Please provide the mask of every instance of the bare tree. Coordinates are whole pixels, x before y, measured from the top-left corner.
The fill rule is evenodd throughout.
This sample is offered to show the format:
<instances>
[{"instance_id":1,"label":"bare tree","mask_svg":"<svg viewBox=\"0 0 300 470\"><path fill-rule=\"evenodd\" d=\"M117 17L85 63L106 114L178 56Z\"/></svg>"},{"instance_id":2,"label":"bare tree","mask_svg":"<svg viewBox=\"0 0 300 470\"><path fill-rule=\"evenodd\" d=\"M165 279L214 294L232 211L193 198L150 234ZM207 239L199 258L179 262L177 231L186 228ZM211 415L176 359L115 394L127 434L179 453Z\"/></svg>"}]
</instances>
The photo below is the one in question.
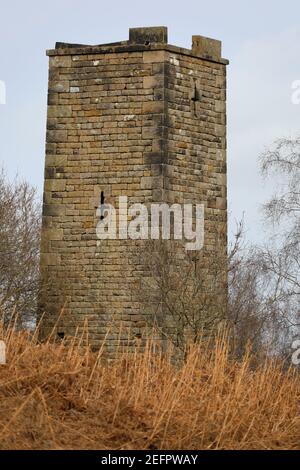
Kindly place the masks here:
<instances>
[{"instance_id":1,"label":"bare tree","mask_svg":"<svg viewBox=\"0 0 300 470\"><path fill-rule=\"evenodd\" d=\"M27 183L15 179L12 183L8 182L2 169L0 173L0 307L4 322L8 322L13 314L17 314L19 322L23 325L35 316L39 277L38 268L40 236L40 205L36 197L36 190Z\"/></svg>"},{"instance_id":2,"label":"bare tree","mask_svg":"<svg viewBox=\"0 0 300 470\"><path fill-rule=\"evenodd\" d=\"M230 325L233 342L235 351L238 356L242 356L249 343L256 352L261 351L262 343L262 332L265 321L265 315L262 306L262 301L259 288L261 283L255 255L253 249L246 247L244 239L244 221L242 220L237 224L237 228L232 242L229 247L228 254L228 287L229 291L228 300L228 321Z\"/></svg>"},{"instance_id":3,"label":"bare tree","mask_svg":"<svg viewBox=\"0 0 300 470\"><path fill-rule=\"evenodd\" d=\"M153 241L144 252L143 262L147 275L143 275L140 292L140 297L148 317L148 325L154 325L162 337L172 342L174 346L184 353L189 342L195 342L214 333L219 325L227 325L231 333L233 352L240 358L250 345L257 358L263 358L269 353L280 353L286 344L287 328L286 318L290 305L287 295L282 295L279 279L265 266L265 259L260 248L245 244L243 220L238 225L233 241L228 248L228 254L217 246L223 247L223 243L214 243L215 250L211 253L206 247L199 252L185 252L179 242L169 241Z\"/></svg>"},{"instance_id":4,"label":"bare tree","mask_svg":"<svg viewBox=\"0 0 300 470\"><path fill-rule=\"evenodd\" d=\"M279 177L279 182L277 190L273 196L264 206L266 219L272 223L273 229L273 235L268 244L261 249L259 255L262 268L268 277L276 296L276 300L281 319L282 327L293 334L299 333L300 319L300 138L294 139L278 139L272 148L264 153L261 158L262 173L266 176Z\"/></svg>"},{"instance_id":5,"label":"bare tree","mask_svg":"<svg viewBox=\"0 0 300 470\"><path fill-rule=\"evenodd\" d=\"M270 200L265 205L265 210L266 216L274 222L278 223L287 217L291 217L292 227L299 229L300 215L300 138L295 139L280 139L276 141L273 147L262 154L261 159L261 168L264 176L272 176L279 175L281 182L279 188ZM299 238L299 230L298 231Z\"/></svg>"},{"instance_id":6,"label":"bare tree","mask_svg":"<svg viewBox=\"0 0 300 470\"><path fill-rule=\"evenodd\" d=\"M281 303L278 294L278 286L270 272L266 271L262 257L261 248L245 245L242 224L240 224L237 232L235 241L229 249L228 274L229 286L228 319L231 329L235 353L241 357L244 353L246 348L250 346L257 357L264 357L267 353L280 351L278 347L283 341L284 330L282 323L282 308L287 308L286 303Z\"/></svg>"},{"instance_id":7,"label":"bare tree","mask_svg":"<svg viewBox=\"0 0 300 470\"><path fill-rule=\"evenodd\" d=\"M156 327L162 337L171 341L176 348L185 354L187 345L191 342L195 343L205 336L209 335L212 331L216 331L216 327L226 320L227 310L227 254L224 248L224 239L220 241L224 234L217 234L218 238L210 246L206 246L199 251L186 252L182 242L172 240L164 241L147 241L150 246L144 251L143 264L145 273L142 277L140 294L140 298L148 317L148 324Z\"/></svg>"}]
</instances>

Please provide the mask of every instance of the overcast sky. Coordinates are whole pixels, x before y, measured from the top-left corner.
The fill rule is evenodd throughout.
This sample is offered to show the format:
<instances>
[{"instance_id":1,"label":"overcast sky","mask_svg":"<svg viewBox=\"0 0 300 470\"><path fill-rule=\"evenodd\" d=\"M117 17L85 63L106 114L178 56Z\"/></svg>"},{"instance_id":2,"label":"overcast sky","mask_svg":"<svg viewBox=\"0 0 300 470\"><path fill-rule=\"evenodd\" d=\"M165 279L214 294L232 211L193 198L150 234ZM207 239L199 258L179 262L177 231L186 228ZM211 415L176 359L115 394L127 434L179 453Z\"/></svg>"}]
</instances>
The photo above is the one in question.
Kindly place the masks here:
<instances>
[{"instance_id":1,"label":"overcast sky","mask_svg":"<svg viewBox=\"0 0 300 470\"><path fill-rule=\"evenodd\" d=\"M234 219L239 219L244 211L249 240L261 240L260 206L269 191L269 186L259 176L257 159L260 153L276 138L282 136L296 136L300 126L300 105L291 104L292 82L300 79L300 2L291 0L285 2L256 0L249 1L155 0L148 1L122 0L109 1L93 0L78 1L74 0L28 1L0 0L0 80L6 84L6 105L0 104L0 159L10 178L17 173L35 185L41 193L43 181L48 60L44 50L54 47L56 41L96 44L128 39L128 27L166 25L169 31L169 43L190 48L192 35L197 34L223 40L223 56L231 61L228 70L228 193L231 218L230 230L233 230Z\"/></svg>"}]
</instances>

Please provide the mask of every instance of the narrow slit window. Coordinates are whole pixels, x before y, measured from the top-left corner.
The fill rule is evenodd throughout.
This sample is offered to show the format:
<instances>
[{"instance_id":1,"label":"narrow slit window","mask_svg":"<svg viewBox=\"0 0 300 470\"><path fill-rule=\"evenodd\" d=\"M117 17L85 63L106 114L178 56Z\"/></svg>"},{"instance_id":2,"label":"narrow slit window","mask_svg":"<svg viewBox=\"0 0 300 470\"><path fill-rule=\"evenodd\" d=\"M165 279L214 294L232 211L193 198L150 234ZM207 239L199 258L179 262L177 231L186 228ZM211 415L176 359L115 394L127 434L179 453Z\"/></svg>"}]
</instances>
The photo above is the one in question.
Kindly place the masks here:
<instances>
[{"instance_id":1,"label":"narrow slit window","mask_svg":"<svg viewBox=\"0 0 300 470\"><path fill-rule=\"evenodd\" d=\"M191 85L192 89L190 93L191 106L191 110L194 115L197 116L198 114L198 104L201 100L202 96L200 89L200 85L198 81L196 79L192 79L191 81Z\"/></svg>"},{"instance_id":2,"label":"narrow slit window","mask_svg":"<svg viewBox=\"0 0 300 470\"><path fill-rule=\"evenodd\" d=\"M101 216L100 214L100 220L103 220L104 218L104 206L105 200L104 191L101 191L100 202L101 211L100 209Z\"/></svg>"}]
</instances>

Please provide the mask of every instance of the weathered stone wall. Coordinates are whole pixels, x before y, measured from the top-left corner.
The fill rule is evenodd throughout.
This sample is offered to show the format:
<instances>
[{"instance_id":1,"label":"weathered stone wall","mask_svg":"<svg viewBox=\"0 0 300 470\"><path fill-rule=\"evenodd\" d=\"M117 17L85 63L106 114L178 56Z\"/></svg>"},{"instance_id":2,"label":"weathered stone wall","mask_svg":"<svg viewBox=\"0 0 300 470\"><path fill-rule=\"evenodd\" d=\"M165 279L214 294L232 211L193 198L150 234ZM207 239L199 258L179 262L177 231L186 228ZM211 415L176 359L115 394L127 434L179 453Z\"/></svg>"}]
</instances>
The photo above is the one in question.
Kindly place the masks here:
<instances>
[{"instance_id":1,"label":"weathered stone wall","mask_svg":"<svg viewBox=\"0 0 300 470\"><path fill-rule=\"evenodd\" d=\"M49 85L41 263L42 292L40 300L40 312L44 312L43 329L44 335L49 332L63 309L57 328L58 333L75 333L76 329L81 330L88 319L90 342L97 347L103 340L110 322L123 323L123 338L127 337L129 328L138 336L143 326L143 316L138 297L139 282L144 267L132 256L138 250L147 249L145 240L104 240L97 246L96 229L99 218L95 215L102 194L106 201L116 205L119 195L128 196L129 203L170 202L205 202L209 230L222 222L226 222L226 164L225 61L220 58L219 43L199 37L194 38L192 51L167 45L166 28L131 29L130 41L103 46L81 46L58 44L56 49L49 51ZM108 345L113 350L118 339L115 331L110 330Z\"/></svg>"},{"instance_id":2,"label":"weathered stone wall","mask_svg":"<svg viewBox=\"0 0 300 470\"><path fill-rule=\"evenodd\" d=\"M226 170L226 68L224 64L188 56L178 53L169 53L168 60L168 132L167 136L168 150L165 171L165 197L169 202L188 203L204 202L205 206L205 245L215 252L216 237L223 239L222 243L226 248L227 224L227 193Z\"/></svg>"}]
</instances>

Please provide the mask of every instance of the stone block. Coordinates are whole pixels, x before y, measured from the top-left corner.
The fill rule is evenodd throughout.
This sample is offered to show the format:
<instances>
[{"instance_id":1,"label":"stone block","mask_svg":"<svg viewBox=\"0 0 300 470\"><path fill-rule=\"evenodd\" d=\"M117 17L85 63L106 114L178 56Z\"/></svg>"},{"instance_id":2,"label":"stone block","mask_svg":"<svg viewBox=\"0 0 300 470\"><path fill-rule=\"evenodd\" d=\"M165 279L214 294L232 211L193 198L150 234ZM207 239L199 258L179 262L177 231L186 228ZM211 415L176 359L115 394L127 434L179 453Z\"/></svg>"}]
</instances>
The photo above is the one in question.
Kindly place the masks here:
<instances>
[{"instance_id":1,"label":"stone block","mask_svg":"<svg viewBox=\"0 0 300 470\"><path fill-rule=\"evenodd\" d=\"M63 238L63 229L59 228L46 228L43 232L43 239L48 240L62 240Z\"/></svg>"},{"instance_id":2,"label":"stone block","mask_svg":"<svg viewBox=\"0 0 300 470\"><path fill-rule=\"evenodd\" d=\"M167 27L162 26L160 27L153 27L131 28L129 30L129 42L131 43L147 45L154 43L162 43L166 44L168 41L168 31Z\"/></svg>"},{"instance_id":3,"label":"stone block","mask_svg":"<svg viewBox=\"0 0 300 470\"><path fill-rule=\"evenodd\" d=\"M152 189L152 185L153 179L152 177L142 177L141 180L141 189Z\"/></svg>"},{"instance_id":4,"label":"stone block","mask_svg":"<svg viewBox=\"0 0 300 470\"><path fill-rule=\"evenodd\" d=\"M66 209L65 205L61 204L44 204L43 207L43 215L46 216L52 216L57 217L66 215L65 214Z\"/></svg>"},{"instance_id":5,"label":"stone block","mask_svg":"<svg viewBox=\"0 0 300 470\"><path fill-rule=\"evenodd\" d=\"M48 154L50 155L46 155L45 160L45 166L48 167L62 167L67 164L67 156L65 155L52 155Z\"/></svg>"},{"instance_id":6,"label":"stone block","mask_svg":"<svg viewBox=\"0 0 300 470\"><path fill-rule=\"evenodd\" d=\"M66 130L48 130L47 133L47 142L50 143L58 143L65 142L67 141L67 137L68 135Z\"/></svg>"},{"instance_id":7,"label":"stone block","mask_svg":"<svg viewBox=\"0 0 300 470\"><path fill-rule=\"evenodd\" d=\"M49 105L48 108L48 118L69 117L73 116L72 115L72 108L71 106L63 105Z\"/></svg>"},{"instance_id":8,"label":"stone block","mask_svg":"<svg viewBox=\"0 0 300 470\"><path fill-rule=\"evenodd\" d=\"M72 65L72 63L71 56L65 55L61 55L63 56L55 55L57 56L53 56L49 57L49 66L50 68L55 67L71 67Z\"/></svg>"},{"instance_id":9,"label":"stone block","mask_svg":"<svg viewBox=\"0 0 300 470\"><path fill-rule=\"evenodd\" d=\"M45 191L52 191L60 192L65 190L66 184L66 180L60 179L46 179L44 185Z\"/></svg>"},{"instance_id":10,"label":"stone block","mask_svg":"<svg viewBox=\"0 0 300 470\"><path fill-rule=\"evenodd\" d=\"M224 210L228 207L227 206L226 198L217 197L216 200L216 208L219 209Z\"/></svg>"},{"instance_id":11,"label":"stone block","mask_svg":"<svg viewBox=\"0 0 300 470\"><path fill-rule=\"evenodd\" d=\"M165 105L163 101L151 101L147 102L144 102L143 105L143 113L146 114L160 114L164 112L164 107Z\"/></svg>"},{"instance_id":12,"label":"stone block","mask_svg":"<svg viewBox=\"0 0 300 470\"><path fill-rule=\"evenodd\" d=\"M60 81L50 81L49 84L49 92L51 93L55 92L56 93L65 93L69 92L69 82L64 80Z\"/></svg>"},{"instance_id":13,"label":"stone block","mask_svg":"<svg viewBox=\"0 0 300 470\"><path fill-rule=\"evenodd\" d=\"M148 89L162 88L164 83L164 79L163 75L154 75L152 76L147 76L143 77L143 88Z\"/></svg>"},{"instance_id":14,"label":"stone block","mask_svg":"<svg viewBox=\"0 0 300 470\"><path fill-rule=\"evenodd\" d=\"M59 261L59 257L57 254L53 253L41 253L40 260L41 265L46 266L54 266L58 265Z\"/></svg>"},{"instance_id":15,"label":"stone block","mask_svg":"<svg viewBox=\"0 0 300 470\"><path fill-rule=\"evenodd\" d=\"M167 53L164 51L159 50L157 51L147 51L143 53L143 59L144 63L153 63L164 62L164 59L165 61L167 57Z\"/></svg>"},{"instance_id":16,"label":"stone block","mask_svg":"<svg viewBox=\"0 0 300 470\"><path fill-rule=\"evenodd\" d=\"M192 38L192 53L200 57L217 60L217 61L221 59L221 45L222 45L221 41L209 38L203 36L193 35Z\"/></svg>"}]
</instances>

